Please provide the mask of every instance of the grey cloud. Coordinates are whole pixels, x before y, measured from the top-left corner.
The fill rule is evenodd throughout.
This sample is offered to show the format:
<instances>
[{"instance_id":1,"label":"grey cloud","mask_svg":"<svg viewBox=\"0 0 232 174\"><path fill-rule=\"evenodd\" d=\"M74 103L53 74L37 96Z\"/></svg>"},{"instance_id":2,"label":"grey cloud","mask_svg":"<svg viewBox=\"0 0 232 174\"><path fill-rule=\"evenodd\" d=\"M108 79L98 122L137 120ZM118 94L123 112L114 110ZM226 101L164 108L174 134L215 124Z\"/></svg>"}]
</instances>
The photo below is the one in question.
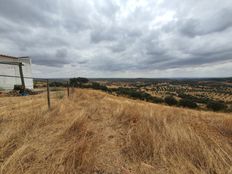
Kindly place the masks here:
<instances>
[{"instance_id":1,"label":"grey cloud","mask_svg":"<svg viewBox=\"0 0 232 174\"><path fill-rule=\"evenodd\" d=\"M47 54L36 54L38 55L33 55L29 56L32 58L32 63L37 65L41 65L55 67L62 67L66 64L69 64L69 61L61 59L55 59L53 55Z\"/></svg>"},{"instance_id":2,"label":"grey cloud","mask_svg":"<svg viewBox=\"0 0 232 174\"><path fill-rule=\"evenodd\" d=\"M88 60L82 60L78 61L78 64L85 64L89 62Z\"/></svg>"},{"instance_id":3,"label":"grey cloud","mask_svg":"<svg viewBox=\"0 0 232 174\"><path fill-rule=\"evenodd\" d=\"M132 64L122 63L124 62L119 62L116 60L109 57L102 57L97 60L94 60L92 63L91 68L96 70L99 71L99 70L109 72L123 71L131 69L133 69L133 65Z\"/></svg>"},{"instance_id":4,"label":"grey cloud","mask_svg":"<svg viewBox=\"0 0 232 174\"><path fill-rule=\"evenodd\" d=\"M113 41L120 38L117 38L121 35L118 34L118 37L113 31L109 30L99 29L100 30L96 30L91 33L91 41L94 43L98 43L102 41Z\"/></svg>"},{"instance_id":5,"label":"grey cloud","mask_svg":"<svg viewBox=\"0 0 232 174\"><path fill-rule=\"evenodd\" d=\"M144 47L145 53L146 55L151 56L161 56L167 53L168 50L165 47L165 46L162 41L157 40L155 41L148 40L145 44L145 49Z\"/></svg>"},{"instance_id":6,"label":"grey cloud","mask_svg":"<svg viewBox=\"0 0 232 174\"><path fill-rule=\"evenodd\" d=\"M54 52L56 53L41 53L35 54L30 55L33 61L32 63L39 65L49 66L58 67L62 67L66 64L69 64L70 62L71 61L67 58L68 54L66 49L59 49Z\"/></svg>"},{"instance_id":7,"label":"grey cloud","mask_svg":"<svg viewBox=\"0 0 232 174\"><path fill-rule=\"evenodd\" d=\"M56 7L50 1L49 5L48 2L42 3L31 3L33 2L27 0L23 1L11 0L6 0L8 1L1 0L0 3L0 15L5 18L16 23L20 23L23 25L28 24L31 26L37 25L42 26L46 25L47 26L55 25L56 21L51 19L53 19L51 13L51 8L47 9L44 8L47 7ZM43 4L47 4L48 5L43 5Z\"/></svg>"},{"instance_id":8,"label":"grey cloud","mask_svg":"<svg viewBox=\"0 0 232 174\"><path fill-rule=\"evenodd\" d=\"M106 28L101 27L96 29L91 32L91 41L94 43L98 43L104 41L108 42L115 41L119 41L124 40L129 41L130 39L134 39L141 36L141 31L133 29L129 29L115 26L111 26Z\"/></svg>"},{"instance_id":9,"label":"grey cloud","mask_svg":"<svg viewBox=\"0 0 232 174\"><path fill-rule=\"evenodd\" d=\"M232 42L230 38L232 37L232 2L227 0L217 1L206 0L197 2L193 0L185 1L177 0L169 1L165 0L160 2L150 0L146 1L129 1L103 0L99 1L83 0L71 0L68 2L61 0L33 1L27 0L22 1L12 0L0 0L0 50L10 55L27 55L31 57L33 64L51 67L59 67L60 72L66 72L65 67L66 65L87 73L91 71L91 73L98 72L103 75L106 72L113 75L119 72L126 72L137 73L141 71L164 70L175 68L180 69L184 67L191 68L197 66L202 66L216 64L222 64L225 62L232 62Z\"/></svg>"},{"instance_id":10,"label":"grey cloud","mask_svg":"<svg viewBox=\"0 0 232 174\"><path fill-rule=\"evenodd\" d=\"M231 18L232 14L232 9L225 8L215 12L216 14L213 15L208 17L205 19L199 18L201 19L196 19L192 18L181 21L176 23L179 27L180 32L187 36L192 37L209 34L209 33L220 32L221 32L231 27L232 26L232 22Z\"/></svg>"},{"instance_id":11,"label":"grey cloud","mask_svg":"<svg viewBox=\"0 0 232 174\"><path fill-rule=\"evenodd\" d=\"M120 52L122 52L126 50L127 46L127 45L124 44L126 43L121 44L123 43L118 43L110 47L110 50L115 53Z\"/></svg>"},{"instance_id":12,"label":"grey cloud","mask_svg":"<svg viewBox=\"0 0 232 174\"><path fill-rule=\"evenodd\" d=\"M110 18L114 17L117 12L120 8L117 4L111 1L105 0L101 1L100 3L96 1L94 3L96 7L97 11L99 14L104 16L108 18Z\"/></svg>"},{"instance_id":13,"label":"grey cloud","mask_svg":"<svg viewBox=\"0 0 232 174\"><path fill-rule=\"evenodd\" d=\"M69 55L68 54L66 49L58 49L56 52L56 57L59 58L65 58Z\"/></svg>"},{"instance_id":14,"label":"grey cloud","mask_svg":"<svg viewBox=\"0 0 232 174\"><path fill-rule=\"evenodd\" d=\"M162 65L164 67L172 68L187 67L198 66L210 64L214 64L220 62L226 62L231 61L232 54L232 50L231 52L218 54L211 55L205 56L194 56L190 58L182 60L177 60L171 61Z\"/></svg>"},{"instance_id":15,"label":"grey cloud","mask_svg":"<svg viewBox=\"0 0 232 174\"><path fill-rule=\"evenodd\" d=\"M69 46L69 43L64 39L60 37L54 36L46 37L47 33L33 34L33 31L29 30L26 28L22 28L18 30L15 30L15 28L9 28L5 30L1 30L1 26L0 29L0 36L6 41L10 42L21 50L30 52L31 49L40 49L44 48L48 49L48 48L67 47Z\"/></svg>"}]
</instances>

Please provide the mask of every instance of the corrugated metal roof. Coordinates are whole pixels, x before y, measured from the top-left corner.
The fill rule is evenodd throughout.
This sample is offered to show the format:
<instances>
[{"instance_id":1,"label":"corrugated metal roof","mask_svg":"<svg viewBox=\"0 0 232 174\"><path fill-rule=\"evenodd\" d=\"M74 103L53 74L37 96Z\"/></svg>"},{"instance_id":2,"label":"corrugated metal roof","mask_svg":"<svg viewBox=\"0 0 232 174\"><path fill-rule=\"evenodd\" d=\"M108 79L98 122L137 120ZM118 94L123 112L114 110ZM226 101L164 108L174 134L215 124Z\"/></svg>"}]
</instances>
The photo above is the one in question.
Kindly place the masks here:
<instances>
[{"instance_id":1,"label":"corrugated metal roof","mask_svg":"<svg viewBox=\"0 0 232 174\"><path fill-rule=\"evenodd\" d=\"M1 57L12 58L13 59L17 59L24 58L22 59L28 58L29 60L29 57L27 56L22 57L18 57L6 55L0 54Z\"/></svg>"}]
</instances>

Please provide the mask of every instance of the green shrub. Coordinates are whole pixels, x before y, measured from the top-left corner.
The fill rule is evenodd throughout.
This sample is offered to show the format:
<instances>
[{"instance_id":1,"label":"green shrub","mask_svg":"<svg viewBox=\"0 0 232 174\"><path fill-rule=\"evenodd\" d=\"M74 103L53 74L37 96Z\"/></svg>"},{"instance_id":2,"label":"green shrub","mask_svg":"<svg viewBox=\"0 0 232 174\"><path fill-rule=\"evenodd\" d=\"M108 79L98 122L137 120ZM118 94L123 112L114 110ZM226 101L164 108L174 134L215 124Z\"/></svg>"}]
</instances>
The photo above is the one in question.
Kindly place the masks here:
<instances>
[{"instance_id":1,"label":"green shrub","mask_svg":"<svg viewBox=\"0 0 232 174\"><path fill-rule=\"evenodd\" d=\"M225 110L227 107L227 105L222 102L218 102L214 101L215 102L211 102L207 103L207 108L214 111L218 111Z\"/></svg>"},{"instance_id":2,"label":"green shrub","mask_svg":"<svg viewBox=\"0 0 232 174\"><path fill-rule=\"evenodd\" d=\"M88 87L93 89L100 90L108 92L111 90L109 89L105 86L95 82L93 82L92 85L88 86Z\"/></svg>"},{"instance_id":3,"label":"green shrub","mask_svg":"<svg viewBox=\"0 0 232 174\"><path fill-rule=\"evenodd\" d=\"M163 101L163 99L156 97L152 96L149 94L145 92L141 92L137 91L136 90L132 88L133 89L129 88L125 88L119 87L118 89L114 89L115 92L119 95L125 95L132 98L137 99L143 100L154 103L162 103Z\"/></svg>"},{"instance_id":4,"label":"green shrub","mask_svg":"<svg viewBox=\"0 0 232 174\"><path fill-rule=\"evenodd\" d=\"M192 101L197 103L201 103L208 104L206 103L210 101L210 99L205 96L200 96L202 97L197 96L199 97L190 95L189 94L179 93L178 96L179 97L183 99L191 100Z\"/></svg>"},{"instance_id":5,"label":"green shrub","mask_svg":"<svg viewBox=\"0 0 232 174\"><path fill-rule=\"evenodd\" d=\"M155 97L153 97L151 101L153 103L163 103L165 101L161 98Z\"/></svg>"},{"instance_id":6,"label":"green shrub","mask_svg":"<svg viewBox=\"0 0 232 174\"><path fill-rule=\"evenodd\" d=\"M51 87L66 87L67 85L64 81L63 83L61 82L52 82L48 85Z\"/></svg>"},{"instance_id":7,"label":"green shrub","mask_svg":"<svg viewBox=\"0 0 232 174\"><path fill-rule=\"evenodd\" d=\"M177 105L178 101L172 96L168 96L164 98L164 102L169 105L172 106L173 105Z\"/></svg>"},{"instance_id":8,"label":"green shrub","mask_svg":"<svg viewBox=\"0 0 232 174\"><path fill-rule=\"evenodd\" d=\"M77 87L81 87L83 83L84 84L89 82L90 81L86 78L79 77L77 78L72 78L69 80L70 86Z\"/></svg>"},{"instance_id":9,"label":"green shrub","mask_svg":"<svg viewBox=\"0 0 232 174\"><path fill-rule=\"evenodd\" d=\"M190 108L197 108L197 104L194 102L188 99L181 99L179 102L179 106Z\"/></svg>"}]
</instances>

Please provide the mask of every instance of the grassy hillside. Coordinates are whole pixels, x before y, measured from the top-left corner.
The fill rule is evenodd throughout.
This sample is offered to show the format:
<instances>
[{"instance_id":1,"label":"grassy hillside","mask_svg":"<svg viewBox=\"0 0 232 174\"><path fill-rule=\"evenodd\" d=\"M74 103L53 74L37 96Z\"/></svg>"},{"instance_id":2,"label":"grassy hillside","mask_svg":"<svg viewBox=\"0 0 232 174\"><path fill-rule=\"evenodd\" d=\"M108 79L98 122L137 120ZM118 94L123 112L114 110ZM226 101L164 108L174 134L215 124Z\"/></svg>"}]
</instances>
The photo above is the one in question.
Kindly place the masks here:
<instances>
[{"instance_id":1,"label":"grassy hillside","mask_svg":"<svg viewBox=\"0 0 232 174\"><path fill-rule=\"evenodd\" d=\"M61 94L52 93L52 107L51 111L47 111L46 98L45 94L25 97L10 97L0 98L0 165L2 174L23 173L66 173L125 174L151 173L164 174L168 173L173 174L184 174L188 173L197 174L221 174L232 173L232 116L228 114L198 111L171 107L147 103L109 95L98 91L77 89L72 96L68 99Z\"/></svg>"}]
</instances>

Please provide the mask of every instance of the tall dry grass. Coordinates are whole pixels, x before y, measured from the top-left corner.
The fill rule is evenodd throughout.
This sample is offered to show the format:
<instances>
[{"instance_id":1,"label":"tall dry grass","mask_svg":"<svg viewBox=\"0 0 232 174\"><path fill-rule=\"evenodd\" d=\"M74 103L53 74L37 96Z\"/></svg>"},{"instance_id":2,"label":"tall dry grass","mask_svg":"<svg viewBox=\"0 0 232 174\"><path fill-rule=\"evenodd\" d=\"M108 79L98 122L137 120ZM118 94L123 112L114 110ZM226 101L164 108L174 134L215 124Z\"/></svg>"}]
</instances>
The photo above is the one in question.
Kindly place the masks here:
<instances>
[{"instance_id":1,"label":"tall dry grass","mask_svg":"<svg viewBox=\"0 0 232 174\"><path fill-rule=\"evenodd\" d=\"M2 174L21 173L84 173L109 174L120 173L124 174L151 173L164 174L168 173L173 174L189 173L198 174L227 174L232 173L232 116L228 114L224 114L191 110L152 104L109 95L101 92L90 90L81 90L77 89L69 99L66 97L60 97L55 93L52 94L52 109L48 112L46 104L46 98L45 94L29 97L0 98L0 165Z\"/></svg>"}]
</instances>

